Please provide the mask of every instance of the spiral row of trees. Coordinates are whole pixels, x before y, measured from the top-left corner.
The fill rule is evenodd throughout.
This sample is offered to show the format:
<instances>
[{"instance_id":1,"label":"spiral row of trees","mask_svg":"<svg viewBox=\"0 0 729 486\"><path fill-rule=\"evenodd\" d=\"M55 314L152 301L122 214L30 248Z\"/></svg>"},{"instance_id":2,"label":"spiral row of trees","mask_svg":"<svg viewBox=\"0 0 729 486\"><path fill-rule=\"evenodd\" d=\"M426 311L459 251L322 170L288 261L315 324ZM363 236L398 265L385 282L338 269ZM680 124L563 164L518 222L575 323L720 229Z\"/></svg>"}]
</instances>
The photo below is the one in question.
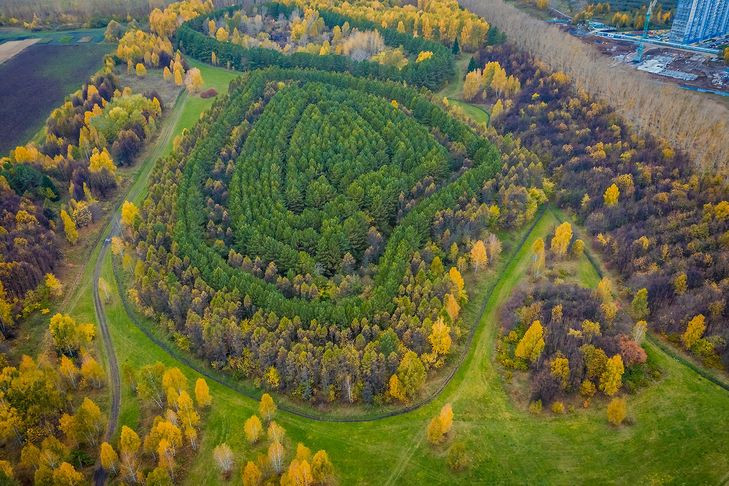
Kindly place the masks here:
<instances>
[{"instance_id":1,"label":"spiral row of trees","mask_svg":"<svg viewBox=\"0 0 729 486\"><path fill-rule=\"evenodd\" d=\"M407 402L416 397L429 372L446 364L453 343L469 331L459 313L468 298L463 276L469 269L482 270L499 257L501 246L493 231L505 226L518 226L533 217L538 202L545 200L539 161L513 148L519 171L504 170L496 147L423 95L405 85L326 72L271 68L248 73L231 84L229 95L218 102L193 130L177 141L174 152L154 173L150 194L140 209L128 203L124 209L125 241L116 246L125 267L134 274L133 299L152 315L156 315L179 347L194 351L217 367L269 389L278 390L305 401L376 402L389 399Z\"/></svg>"}]
</instances>

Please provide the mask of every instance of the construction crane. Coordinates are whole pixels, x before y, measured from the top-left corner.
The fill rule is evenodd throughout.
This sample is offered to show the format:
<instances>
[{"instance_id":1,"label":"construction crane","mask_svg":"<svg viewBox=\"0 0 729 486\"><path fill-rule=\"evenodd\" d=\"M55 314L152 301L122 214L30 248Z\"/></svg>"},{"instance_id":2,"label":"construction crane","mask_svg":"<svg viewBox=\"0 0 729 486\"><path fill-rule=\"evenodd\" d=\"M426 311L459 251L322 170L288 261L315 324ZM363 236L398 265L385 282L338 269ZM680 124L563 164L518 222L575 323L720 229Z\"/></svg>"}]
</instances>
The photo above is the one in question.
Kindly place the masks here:
<instances>
[{"instance_id":1,"label":"construction crane","mask_svg":"<svg viewBox=\"0 0 729 486\"><path fill-rule=\"evenodd\" d=\"M642 63L643 57L645 46L645 41L648 36L648 31L652 12L658 0L652 0L647 10L645 20L643 32L637 51L636 58L636 63Z\"/></svg>"}]
</instances>

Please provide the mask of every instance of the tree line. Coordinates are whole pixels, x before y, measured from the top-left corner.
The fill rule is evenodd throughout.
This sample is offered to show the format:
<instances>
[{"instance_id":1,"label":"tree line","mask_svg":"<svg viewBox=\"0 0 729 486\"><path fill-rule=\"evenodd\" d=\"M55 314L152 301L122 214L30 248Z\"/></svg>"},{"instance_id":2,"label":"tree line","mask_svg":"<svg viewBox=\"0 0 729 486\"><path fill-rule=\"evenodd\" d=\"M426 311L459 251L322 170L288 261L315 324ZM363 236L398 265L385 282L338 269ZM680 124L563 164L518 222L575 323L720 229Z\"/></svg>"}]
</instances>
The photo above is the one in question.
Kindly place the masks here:
<instances>
[{"instance_id":1,"label":"tree line","mask_svg":"<svg viewBox=\"0 0 729 486\"><path fill-rule=\"evenodd\" d=\"M414 38L407 34L393 29L384 28L370 21L356 19L320 8L319 13L328 28L341 27L347 21L352 28L363 30L377 30L382 36L387 46L402 47L410 56L417 56L420 52L427 51L434 53L426 62L410 63L401 69L395 66L366 61L355 61L347 56L332 54L322 56L305 52L297 52L287 55L275 50L258 47L247 48L228 42L222 42L203 33L203 26L207 24L208 16L201 16L187 22L178 29L175 35L175 43L181 51L197 59L208 62L214 54L217 62L235 69L244 71L273 65L288 68L311 68L325 71L346 72L359 76L396 80L425 86L431 89L438 89L454 72L454 64L452 52L440 43L420 38ZM280 13L290 15L292 7L274 2L268 5L269 14L275 17ZM212 14L218 16L236 11L234 6L224 11L217 11Z\"/></svg>"}]
</instances>

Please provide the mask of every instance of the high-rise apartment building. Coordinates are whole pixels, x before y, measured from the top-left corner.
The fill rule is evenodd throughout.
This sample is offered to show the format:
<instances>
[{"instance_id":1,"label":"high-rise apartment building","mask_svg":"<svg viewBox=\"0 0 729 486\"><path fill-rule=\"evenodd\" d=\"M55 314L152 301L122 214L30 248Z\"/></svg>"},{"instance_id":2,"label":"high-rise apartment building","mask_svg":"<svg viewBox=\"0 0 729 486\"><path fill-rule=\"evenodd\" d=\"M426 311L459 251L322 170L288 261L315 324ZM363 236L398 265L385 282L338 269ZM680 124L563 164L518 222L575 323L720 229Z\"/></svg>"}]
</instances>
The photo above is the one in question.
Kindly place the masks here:
<instances>
[{"instance_id":1,"label":"high-rise apartment building","mask_svg":"<svg viewBox=\"0 0 729 486\"><path fill-rule=\"evenodd\" d=\"M729 33L729 0L680 0L677 6L674 20L670 36L670 41L681 43L691 43Z\"/></svg>"}]
</instances>

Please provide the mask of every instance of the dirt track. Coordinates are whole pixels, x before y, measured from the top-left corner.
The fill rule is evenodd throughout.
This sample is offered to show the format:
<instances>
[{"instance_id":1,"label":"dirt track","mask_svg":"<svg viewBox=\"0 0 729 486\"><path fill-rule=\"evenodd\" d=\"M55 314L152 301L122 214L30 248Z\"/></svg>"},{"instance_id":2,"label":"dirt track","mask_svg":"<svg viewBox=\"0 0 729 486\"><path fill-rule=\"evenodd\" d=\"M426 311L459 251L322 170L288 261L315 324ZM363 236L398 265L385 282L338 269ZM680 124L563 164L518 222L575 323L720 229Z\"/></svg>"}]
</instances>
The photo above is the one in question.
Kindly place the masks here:
<instances>
[{"instance_id":1,"label":"dirt track","mask_svg":"<svg viewBox=\"0 0 729 486\"><path fill-rule=\"evenodd\" d=\"M10 59L22 51L26 48L34 44L40 40L39 38L33 38L31 39L26 39L14 41L8 41L4 43L0 44L0 64Z\"/></svg>"}]
</instances>

